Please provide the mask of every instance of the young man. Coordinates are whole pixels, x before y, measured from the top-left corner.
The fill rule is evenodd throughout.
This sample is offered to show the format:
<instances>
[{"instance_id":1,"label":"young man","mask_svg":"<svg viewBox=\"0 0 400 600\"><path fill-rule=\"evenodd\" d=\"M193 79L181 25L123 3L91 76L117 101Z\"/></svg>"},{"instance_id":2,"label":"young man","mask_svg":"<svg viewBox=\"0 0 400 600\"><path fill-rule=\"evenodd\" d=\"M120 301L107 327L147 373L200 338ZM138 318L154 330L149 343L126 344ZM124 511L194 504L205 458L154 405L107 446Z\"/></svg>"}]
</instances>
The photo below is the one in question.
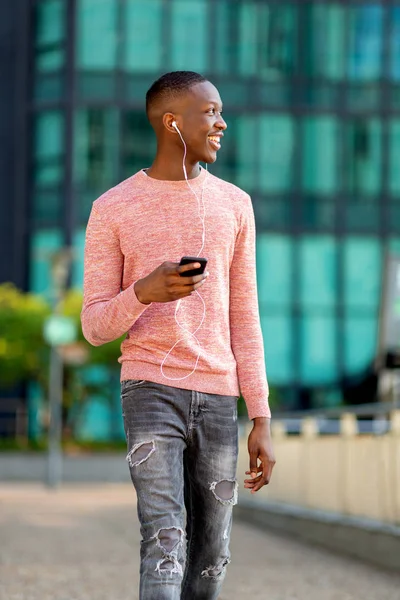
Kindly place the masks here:
<instances>
[{"instance_id":1,"label":"young man","mask_svg":"<svg viewBox=\"0 0 400 600\"><path fill-rule=\"evenodd\" d=\"M270 439L268 393L258 309L255 266L255 224L250 197L240 189L209 174L198 162L214 163L227 126L222 116L222 103L217 89L201 75L186 71L165 74L152 85L146 96L147 115L158 139L155 162L107 192L94 203L88 224L85 252L84 303L82 313L83 333L89 342L99 346L127 333L121 347L121 396L131 478L136 489L142 537L140 600L216 600L229 562L229 542L233 505L236 501L237 423L237 397L241 391L254 424L248 440L250 463L244 486L254 493L269 481L275 460ZM207 270L202 274L187 276L183 275L201 264L178 265L184 255L208 258Z\"/></svg>"}]
</instances>

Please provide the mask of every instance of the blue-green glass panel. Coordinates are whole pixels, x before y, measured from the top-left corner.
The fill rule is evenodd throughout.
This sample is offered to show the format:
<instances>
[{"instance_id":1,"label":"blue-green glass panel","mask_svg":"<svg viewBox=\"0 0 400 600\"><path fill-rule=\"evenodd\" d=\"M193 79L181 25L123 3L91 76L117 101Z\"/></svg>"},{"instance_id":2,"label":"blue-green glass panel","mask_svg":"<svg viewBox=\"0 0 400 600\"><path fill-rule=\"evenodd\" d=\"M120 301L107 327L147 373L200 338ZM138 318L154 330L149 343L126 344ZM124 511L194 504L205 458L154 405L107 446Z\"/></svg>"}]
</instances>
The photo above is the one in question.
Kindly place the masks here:
<instances>
[{"instance_id":1,"label":"blue-green glass panel","mask_svg":"<svg viewBox=\"0 0 400 600\"><path fill-rule=\"evenodd\" d=\"M391 8L390 20L391 28L390 49L391 53L390 60L390 75L394 80L399 81L400 79L400 5Z\"/></svg>"},{"instance_id":2,"label":"blue-green glass panel","mask_svg":"<svg viewBox=\"0 0 400 600\"><path fill-rule=\"evenodd\" d=\"M43 102L49 102L59 101L63 96L65 88L65 79L64 74L59 71L51 71L53 72L37 73L35 79L34 83L33 98L36 103L39 104Z\"/></svg>"},{"instance_id":3,"label":"blue-green glass panel","mask_svg":"<svg viewBox=\"0 0 400 600\"><path fill-rule=\"evenodd\" d=\"M318 194L327 194L334 193L338 188L337 167L338 153L337 149L338 143L337 121L335 117L308 117L303 120L303 149L302 153L303 165L302 181L305 191Z\"/></svg>"},{"instance_id":4,"label":"blue-green glass panel","mask_svg":"<svg viewBox=\"0 0 400 600\"><path fill-rule=\"evenodd\" d=\"M394 119L390 121L389 136L389 189L391 194L396 195L400 195L400 119Z\"/></svg>"},{"instance_id":5,"label":"blue-green glass panel","mask_svg":"<svg viewBox=\"0 0 400 600\"><path fill-rule=\"evenodd\" d=\"M347 308L358 310L362 308L371 311L377 310L380 296L381 282L382 256L381 245L378 239L371 237L355 237L344 240L343 245L344 269L344 298Z\"/></svg>"},{"instance_id":6,"label":"blue-green glass panel","mask_svg":"<svg viewBox=\"0 0 400 600\"><path fill-rule=\"evenodd\" d=\"M62 211L63 199L60 186L43 186L32 191L31 198L31 208L30 212L33 223L38 227L44 227L60 223L62 219Z\"/></svg>"},{"instance_id":7,"label":"blue-green glass panel","mask_svg":"<svg viewBox=\"0 0 400 600\"><path fill-rule=\"evenodd\" d=\"M37 165L34 171L34 182L36 186L43 187L61 184L64 174L64 166L58 161L52 164L50 163L41 165Z\"/></svg>"},{"instance_id":8,"label":"blue-green glass panel","mask_svg":"<svg viewBox=\"0 0 400 600\"><path fill-rule=\"evenodd\" d=\"M300 289L300 303L304 309L329 309L334 307L336 302L337 288L336 279L337 245L336 241L333 237L327 236L311 236L300 239L299 246Z\"/></svg>"},{"instance_id":9,"label":"blue-green glass panel","mask_svg":"<svg viewBox=\"0 0 400 600\"><path fill-rule=\"evenodd\" d=\"M257 234L256 247L258 291L260 307L261 313L271 307L288 309L292 299L292 241L290 237L282 235L277 235L266 233Z\"/></svg>"},{"instance_id":10,"label":"blue-green glass panel","mask_svg":"<svg viewBox=\"0 0 400 600\"><path fill-rule=\"evenodd\" d=\"M369 80L379 78L381 73L381 65L383 42L383 7L377 4L365 5L350 7L349 23L350 27L350 37L348 61L348 74L351 79L356 80Z\"/></svg>"},{"instance_id":11,"label":"blue-green glass panel","mask_svg":"<svg viewBox=\"0 0 400 600\"><path fill-rule=\"evenodd\" d=\"M38 159L43 160L52 159L61 155L64 149L64 118L61 111L52 110L50 111L44 111L39 113L36 118L34 132L34 156Z\"/></svg>"},{"instance_id":12,"label":"blue-green glass panel","mask_svg":"<svg viewBox=\"0 0 400 600\"><path fill-rule=\"evenodd\" d=\"M293 378L292 338L292 331L290 314L286 312L282 314L265 315L261 317L261 324L264 342L266 367L268 380L270 385L288 384Z\"/></svg>"},{"instance_id":13,"label":"blue-green glass panel","mask_svg":"<svg viewBox=\"0 0 400 600\"><path fill-rule=\"evenodd\" d=\"M255 116L241 116L236 119L236 131L237 173L236 181L237 185L249 192L257 188L259 160L256 141L258 136L258 118Z\"/></svg>"},{"instance_id":14,"label":"blue-green glass panel","mask_svg":"<svg viewBox=\"0 0 400 600\"><path fill-rule=\"evenodd\" d=\"M36 54L35 63L36 70L43 73L60 70L64 66L65 62L65 52L63 48L52 48L52 49L40 52L41 53Z\"/></svg>"},{"instance_id":15,"label":"blue-green glass panel","mask_svg":"<svg viewBox=\"0 0 400 600\"><path fill-rule=\"evenodd\" d=\"M105 441L111 439L110 430L111 411L107 402L101 397L92 396L89 402L85 403L84 407L80 416L75 432L77 438L83 440L101 440Z\"/></svg>"},{"instance_id":16,"label":"blue-green glass panel","mask_svg":"<svg viewBox=\"0 0 400 600\"><path fill-rule=\"evenodd\" d=\"M347 152L345 170L345 179L347 183L347 189L351 192L356 192L376 194L380 191L381 185L381 172L382 166L381 155L382 137L380 120L374 118L369 120L363 119L358 119L353 122L346 124Z\"/></svg>"},{"instance_id":17,"label":"blue-green glass panel","mask_svg":"<svg viewBox=\"0 0 400 600\"><path fill-rule=\"evenodd\" d=\"M354 374L364 370L368 366L370 366L376 352L377 332L377 320L375 316L365 317L359 317L355 316L346 318L344 324L345 346L344 351L345 371L349 374Z\"/></svg>"},{"instance_id":18,"label":"blue-green glass panel","mask_svg":"<svg viewBox=\"0 0 400 600\"><path fill-rule=\"evenodd\" d=\"M322 385L334 382L338 375L336 345L336 322L334 316L320 316L316 314L307 314L301 319L300 328L301 335L300 364L301 380L304 385Z\"/></svg>"},{"instance_id":19,"label":"blue-green glass panel","mask_svg":"<svg viewBox=\"0 0 400 600\"><path fill-rule=\"evenodd\" d=\"M62 247L63 241L61 230L57 229L49 229L45 230L40 230L33 233L31 241L30 283L30 290L36 293L45 295L49 299L51 299L52 290L51 289L51 263L54 253Z\"/></svg>"},{"instance_id":20,"label":"blue-green glass panel","mask_svg":"<svg viewBox=\"0 0 400 600\"><path fill-rule=\"evenodd\" d=\"M104 191L116 182L118 166L118 157L119 113L113 109L88 108L77 111L75 117L75 128L74 175L75 181L93 190Z\"/></svg>"},{"instance_id":21,"label":"blue-green glass panel","mask_svg":"<svg viewBox=\"0 0 400 600\"><path fill-rule=\"evenodd\" d=\"M171 58L172 68L175 70L185 70L185 69L202 72L207 69L209 44L208 39L208 33L210 29L207 11L208 3L203 0L196 0L196 2L187 2L187 0L172 0L171 14L172 22L172 39Z\"/></svg>"},{"instance_id":22,"label":"blue-green glass panel","mask_svg":"<svg viewBox=\"0 0 400 600\"><path fill-rule=\"evenodd\" d=\"M127 0L126 13L126 17L124 20L125 44L125 68L130 71L140 72L143 71L155 71L161 69L162 59L162 25L163 5L162 0Z\"/></svg>"},{"instance_id":23,"label":"blue-green glass panel","mask_svg":"<svg viewBox=\"0 0 400 600\"><path fill-rule=\"evenodd\" d=\"M118 0L78 0L77 5L77 64L78 68L92 70L105 70L115 68L117 55L117 40L118 38L117 27Z\"/></svg>"},{"instance_id":24,"label":"blue-green glass panel","mask_svg":"<svg viewBox=\"0 0 400 600\"><path fill-rule=\"evenodd\" d=\"M44 0L36 5L36 22L35 41L37 46L43 46L49 44L54 44L63 41L65 35L66 21L66 4L65 0Z\"/></svg>"},{"instance_id":25,"label":"blue-green glass panel","mask_svg":"<svg viewBox=\"0 0 400 600\"><path fill-rule=\"evenodd\" d=\"M400 255L400 237L395 238L394 236L394 238L390 238L388 242L388 246L389 252L393 253L396 255Z\"/></svg>"},{"instance_id":26,"label":"blue-green glass panel","mask_svg":"<svg viewBox=\"0 0 400 600\"><path fill-rule=\"evenodd\" d=\"M243 49L243 57L251 62L252 73L272 83L288 77L295 69L297 65L297 6L295 2L290 3L258 2L249 21L247 34L251 35L252 28L256 30L256 35L254 41L256 45L246 58L246 49ZM247 62L243 61L244 74Z\"/></svg>"},{"instance_id":27,"label":"blue-green glass panel","mask_svg":"<svg viewBox=\"0 0 400 600\"><path fill-rule=\"evenodd\" d=\"M238 64L240 74L245 76L256 75L258 66L257 55L257 37L258 7L255 2L246 2L241 4L239 11L239 43L238 47L239 53L239 60Z\"/></svg>"},{"instance_id":28,"label":"blue-green glass panel","mask_svg":"<svg viewBox=\"0 0 400 600\"><path fill-rule=\"evenodd\" d=\"M211 65L212 69L221 74L226 74L230 72L230 61L232 52L236 51L236 46L232 47L230 41L230 32L231 22L233 18L233 10L231 0L223 0L218 2L217 2L214 9L216 16L214 24L216 35L215 43L216 45L216 52Z\"/></svg>"},{"instance_id":29,"label":"blue-green glass panel","mask_svg":"<svg viewBox=\"0 0 400 600\"><path fill-rule=\"evenodd\" d=\"M74 232L73 241L73 257L74 259L72 265L72 288L83 288L84 262L84 257L85 235L85 228L82 228Z\"/></svg>"},{"instance_id":30,"label":"blue-green glass panel","mask_svg":"<svg viewBox=\"0 0 400 600\"><path fill-rule=\"evenodd\" d=\"M345 24L345 7L338 4L326 3L310 4L305 5L302 10L308 12L308 29L305 38L306 48L305 48L307 64L307 69L311 75L326 77L333 80L337 80L342 78L344 74L345 38L346 27Z\"/></svg>"},{"instance_id":31,"label":"blue-green glass panel","mask_svg":"<svg viewBox=\"0 0 400 600\"><path fill-rule=\"evenodd\" d=\"M122 152L122 161L123 177L127 178L137 171L143 168L150 167L156 152L156 142L154 134L144 112L145 111L127 111L122 114L122 123L121 132L122 138L121 142Z\"/></svg>"},{"instance_id":32,"label":"blue-green glass panel","mask_svg":"<svg viewBox=\"0 0 400 600\"><path fill-rule=\"evenodd\" d=\"M260 149L259 153L260 169L260 182L259 187L262 191L271 192L283 192L291 189L292 179L292 160L294 148L294 127L292 118L288 115L261 115L259 125L259 131Z\"/></svg>"}]
</instances>

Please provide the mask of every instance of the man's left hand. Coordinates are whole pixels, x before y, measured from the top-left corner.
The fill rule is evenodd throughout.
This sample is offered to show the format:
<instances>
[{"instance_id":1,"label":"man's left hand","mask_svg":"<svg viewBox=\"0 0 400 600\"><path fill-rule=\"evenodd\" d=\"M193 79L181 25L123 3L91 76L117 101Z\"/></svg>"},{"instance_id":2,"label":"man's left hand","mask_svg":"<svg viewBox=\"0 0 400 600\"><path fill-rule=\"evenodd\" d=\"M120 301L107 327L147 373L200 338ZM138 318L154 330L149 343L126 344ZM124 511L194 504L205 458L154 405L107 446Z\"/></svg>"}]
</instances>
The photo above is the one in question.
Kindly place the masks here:
<instances>
[{"instance_id":1,"label":"man's left hand","mask_svg":"<svg viewBox=\"0 0 400 600\"><path fill-rule=\"evenodd\" d=\"M245 479L244 483L244 487L250 489L251 493L255 493L265 485L269 483L273 468L276 462L272 445L270 430L270 419L262 417L254 418L254 425L248 439L248 447L250 462L250 470L246 471L246 475L250 475L252 479Z\"/></svg>"}]
</instances>

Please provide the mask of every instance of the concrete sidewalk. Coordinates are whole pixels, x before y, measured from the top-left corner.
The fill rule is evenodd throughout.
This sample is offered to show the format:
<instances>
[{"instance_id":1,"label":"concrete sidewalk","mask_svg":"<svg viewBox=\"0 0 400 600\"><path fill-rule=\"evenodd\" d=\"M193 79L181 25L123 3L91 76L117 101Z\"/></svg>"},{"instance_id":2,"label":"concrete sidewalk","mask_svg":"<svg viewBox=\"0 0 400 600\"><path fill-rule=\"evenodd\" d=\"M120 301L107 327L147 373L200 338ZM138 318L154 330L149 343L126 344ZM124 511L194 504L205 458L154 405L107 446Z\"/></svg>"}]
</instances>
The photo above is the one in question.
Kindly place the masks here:
<instances>
[{"instance_id":1,"label":"concrete sidewalk","mask_svg":"<svg viewBox=\"0 0 400 600\"><path fill-rule=\"evenodd\" d=\"M139 536L134 493L130 485L117 485L67 486L52 492L36 485L13 484L0 486L0 600L137 600ZM252 595L262 600L400 600L400 577L301 543L258 530L236 521L231 542L232 560L220 600L242 600Z\"/></svg>"}]
</instances>

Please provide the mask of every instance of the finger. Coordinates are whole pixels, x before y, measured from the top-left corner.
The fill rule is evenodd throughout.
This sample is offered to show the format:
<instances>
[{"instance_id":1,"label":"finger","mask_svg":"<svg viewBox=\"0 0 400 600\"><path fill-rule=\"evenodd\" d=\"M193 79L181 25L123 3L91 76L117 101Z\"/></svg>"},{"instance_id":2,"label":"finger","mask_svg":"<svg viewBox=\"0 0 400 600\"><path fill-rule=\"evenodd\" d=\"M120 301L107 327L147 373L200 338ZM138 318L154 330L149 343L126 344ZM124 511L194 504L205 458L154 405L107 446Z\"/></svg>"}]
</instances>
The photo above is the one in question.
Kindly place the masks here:
<instances>
[{"instance_id":1,"label":"finger","mask_svg":"<svg viewBox=\"0 0 400 600\"><path fill-rule=\"evenodd\" d=\"M200 281L196 283L192 286L191 286L193 290L195 290L202 286L206 282L207 276Z\"/></svg>"},{"instance_id":2,"label":"finger","mask_svg":"<svg viewBox=\"0 0 400 600\"><path fill-rule=\"evenodd\" d=\"M258 464L258 468L257 473L262 473L262 465L261 462L259 466ZM245 474L247 475L251 475L251 471L246 471Z\"/></svg>"},{"instance_id":3,"label":"finger","mask_svg":"<svg viewBox=\"0 0 400 600\"><path fill-rule=\"evenodd\" d=\"M256 477L257 476L258 468L258 452L250 452L249 455L250 460L249 463L250 473L252 478Z\"/></svg>"},{"instance_id":4,"label":"finger","mask_svg":"<svg viewBox=\"0 0 400 600\"><path fill-rule=\"evenodd\" d=\"M270 476L270 468L271 466L267 460L264 464L263 473L259 480L255 485L252 490L252 493L254 493L261 489L265 484L266 486L269 482Z\"/></svg>"},{"instance_id":5,"label":"finger","mask_svg":"<svg viewBox=\"0 0 400 600\"><path fill-rule=\"evenodd\" d=\"M201 264L197 262L193 262L195 263L190 263L185 265L179 266L179 264L176 270L179 274L184 273L191 270L200 268L201 266Z\"/></svg>"},{"instance_id":6,"label":"finger","mask_svg":"<svg viewBox=\"0 0 400 600\"><path fill-rule=\"evenodd\" d=\"M262 476L261 475L256 478L252 479L245 479L244 482L250 484L250 483L254 485L259 482Z\"/></svg>"}]
</instances>

